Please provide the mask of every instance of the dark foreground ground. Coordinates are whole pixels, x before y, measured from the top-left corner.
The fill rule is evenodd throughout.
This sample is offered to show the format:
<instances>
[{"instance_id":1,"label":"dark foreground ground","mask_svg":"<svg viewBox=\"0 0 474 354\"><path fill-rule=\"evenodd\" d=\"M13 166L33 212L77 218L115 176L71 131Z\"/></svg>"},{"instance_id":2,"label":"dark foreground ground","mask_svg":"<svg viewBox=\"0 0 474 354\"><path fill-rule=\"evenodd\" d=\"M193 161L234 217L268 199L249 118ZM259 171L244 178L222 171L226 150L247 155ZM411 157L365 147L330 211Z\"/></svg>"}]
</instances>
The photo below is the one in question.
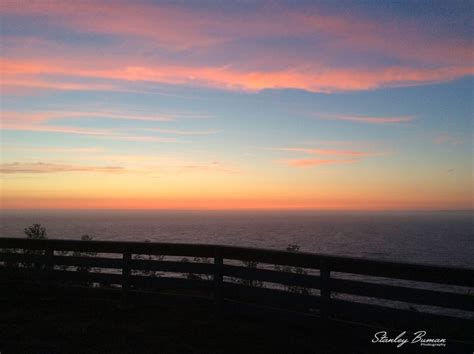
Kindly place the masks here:
<instances>
[{"instance_id":1,"label":"dark foreground ground","mask_svg":"<svg viewBox=\"0 0 474 354\"><path fill-rule=\"evenodd\" d=\"M80 292L66 293L37 292L30 289L19 289L9 287L1 289L0 298L0 353L102 353L311 353L449 353L472 353L472 349L465 347L427 348L411 345L398 349L392 344L375 344L369 343L378 329L367 327L356 327L347 323L325 322L318 320L297 320L278 315L269 316L256 313L250 316L236 309L228 311L219 319L215 318L213 304L203 300L177 297L169 295L133 298L133 305L126 308L120 305L120 299L108 295L91 297Z\"/></svg>"}]
</instances>

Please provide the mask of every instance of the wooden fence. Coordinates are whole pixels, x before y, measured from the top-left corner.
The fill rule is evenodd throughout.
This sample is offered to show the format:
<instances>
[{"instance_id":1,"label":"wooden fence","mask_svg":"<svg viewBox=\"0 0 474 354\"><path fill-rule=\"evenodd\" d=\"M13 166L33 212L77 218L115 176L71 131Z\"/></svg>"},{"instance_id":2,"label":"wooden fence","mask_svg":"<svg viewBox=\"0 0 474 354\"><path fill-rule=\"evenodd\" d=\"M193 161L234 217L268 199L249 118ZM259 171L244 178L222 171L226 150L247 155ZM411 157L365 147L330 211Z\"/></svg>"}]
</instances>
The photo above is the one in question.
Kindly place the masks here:
<instances>
[{"instance_id":1,"label":"wooden fence","mask_svg":"<svg viewBox=\"0 0 474 354\"><path fill-rule=\"evenodd\" d=\"M124 302L131 293L150 291L190 292L213 299L218 313L228 303L248 304L324 318L340 318L366 322L371 316L375 321L383 316L393 319L402 317L404 322L409 317L464 328L474 325L474 269L407 264L295 252L200 244L55 240L36 240L13 238L0 238L0 282L31 280L37 283L87 286L97 288L112 288L121 293Z\"/></svg>"}]
</instances>

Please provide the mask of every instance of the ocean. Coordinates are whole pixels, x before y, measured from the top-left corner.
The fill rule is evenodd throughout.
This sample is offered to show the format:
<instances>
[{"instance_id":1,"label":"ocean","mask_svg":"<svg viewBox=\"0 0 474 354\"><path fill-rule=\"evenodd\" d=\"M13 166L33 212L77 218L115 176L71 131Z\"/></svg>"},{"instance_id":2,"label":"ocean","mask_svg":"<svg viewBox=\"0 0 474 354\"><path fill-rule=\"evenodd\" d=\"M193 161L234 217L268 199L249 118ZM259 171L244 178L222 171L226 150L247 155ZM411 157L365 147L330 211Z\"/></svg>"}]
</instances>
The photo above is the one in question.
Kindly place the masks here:
<instances>
[{"instance_id":1,"label":"ocean","mask_svg":"<svg viewBox=\"0 0 474 354\"><path fill-rule=\"evenodd\" d=\"M55 210L31 211L21 211L5 210L0 213L0 237L25 237L22 229L34 223L39 223L46 227L49 238L80 239L81 235L88 234L99 240L112 240L203 243L244 246L284 250L290 244L300 245L300 251L334 255L427 264L446 265L474 268L473 212L305 212L221 211L160 211L114 210L60 211Z\"/></svg>"}]
</instances>

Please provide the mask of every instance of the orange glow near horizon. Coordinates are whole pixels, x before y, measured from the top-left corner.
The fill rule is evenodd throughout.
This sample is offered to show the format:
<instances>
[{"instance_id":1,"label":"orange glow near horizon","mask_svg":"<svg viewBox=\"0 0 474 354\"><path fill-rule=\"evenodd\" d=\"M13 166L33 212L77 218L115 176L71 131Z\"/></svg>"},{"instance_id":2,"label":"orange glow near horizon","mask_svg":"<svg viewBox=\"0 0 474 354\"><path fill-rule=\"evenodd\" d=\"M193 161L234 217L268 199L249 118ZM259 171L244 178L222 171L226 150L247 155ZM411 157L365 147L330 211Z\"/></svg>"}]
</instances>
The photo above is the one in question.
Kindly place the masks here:
<instances>
[{"instance_id":1,"label":"orange glow near horizon","mask_svg":"<svg viewBox=\"0 0 474 354\"><path fill-rule=\"evenodd\" d=\"M2 210L18 210L57 209L62 210L69 209L73 210L77 209L144 210L263 210L287 210L322 211L379 211L440 210L438 201L408 201L404 200L370 201L365 200L355 201L346 200L336 201L332 198L325 201L304 200L289 201L285 199L277 199L235 200L229 199L221 200L191 199L175 200L177 199L167 200L158 198L150 200L114 198L101 199L49 198L28 198L27 200L19 198L3 198ZM462 200L451 205L443 203L445 210L472 210L472 205L469 200Z\"/></svg>"},{"instance_id":2,"label":"orange glow near horizon","mask_svg":"<svg viewBox=\"0 0 474 354\"><path fill-rule=\"evenodd\" d=\"M472 201L469 195L462 195L462 188L453 187L449 190L435 190L438 182L430 182L425 186L416 188L388 181L383 185L369 187L361 181L352 180L348 185L349 179L331 182L332 176L320 176L320 185L309 185L303 180L298 181L303 185L275 184L266 184L262 181L249 184L245 180L253 178L225 172L210 171L206 168L177 175L171 172L170 176L162 176L160 185L153 179L149 180L123 172L110 170L89 171L78 171L79 174L92 173L88 178L74 178L74 184L66 172L54 173L54 179L41 177L42 181L19 182L12 180L6 180L8 193L3 193L1 207L5 209L166 209L189 210L279 210L283 209L300 210L352 210L371 211L394 210L430 210L449 209L472 209ZM219 182L215 180L215 173L220 174ZM75 184L75 190L70 189Z\"/></svg>"}]
</instances>

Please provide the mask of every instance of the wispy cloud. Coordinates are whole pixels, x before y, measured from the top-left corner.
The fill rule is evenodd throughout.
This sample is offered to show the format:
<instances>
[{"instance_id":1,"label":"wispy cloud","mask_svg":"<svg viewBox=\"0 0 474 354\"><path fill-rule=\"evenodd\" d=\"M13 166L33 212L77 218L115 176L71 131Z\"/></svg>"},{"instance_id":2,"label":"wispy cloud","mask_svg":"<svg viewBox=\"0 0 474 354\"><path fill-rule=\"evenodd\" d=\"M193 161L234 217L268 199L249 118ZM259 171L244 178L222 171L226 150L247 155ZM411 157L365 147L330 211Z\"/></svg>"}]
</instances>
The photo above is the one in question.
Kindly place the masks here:
<instances>
[{"instance_id":1,"label":"wispy cloud","mask_svg":"<svg viewBox=\"0 0 474 354\"><path fill-rule=\"evenodd\" d=\"M464 143L463 139L457 136L447 133L443 133L438 135L433 139L434 143L440 145L444 144L455 145L460 145Z\"/></svg>"},{"instance_id":2,"label":"wispy cloud","mask_svg":"<svg viewBox=\"0 0 474 354\"><path fill-rule=\"evenodd\" d=\"M104 129L77 127L64 125L56 125L48 123L58 120L87 118L133 120L152 122L170 122L180 118L187 119L196 119L209 118L209 115L184 113L150 114L110 111L112 110L99 110L95 111L46 111L26 112L4 111L0 112L2 119L0 125L0 129L7 130L30 131L94 136L111 139L129 141L170 142L177 142L177 139L172 137L163 137L135 134L130 134L130 128L126 133L118 129ZM154 133L159 133L167 135L208 135L215 134L219 131L213 129L200 131L192 131L176 129L154 128L132 128L135 131Z\"/></svg>"},{"instance_id":3,"label":"wispy cloud","mask_svg":"<svg viewBox=\"0 0 474 354\"><path fill-rule=\"evenodd\" d=\"M99 111L41 111L29 112L1 111L1 118L0 129L7 131L25 131L70 134L98 137L117 140L130 141L157 142L177 142L177 139L173 137L164 137L135 134L130 134L130 131L125 132L119 129L103 129L52 124L50 122L67 119L96 118L101 119L105 118L112 119L166 122L173 121L183 114L158 114L154 115L124 112L124 113L108 110L101 110ZM172 134L172 130L163 129L162 134ZM146 129L151 132L160 132L160 129ZM195 117L192 115L186 115L185 117ZM185 135L183 130L180 135ZM175 131L177 136L179 131Z\"/></svg>"},{"instance_id":4,"label":"wispy cloud","mask_svg":"<svg viewBox=\"0 0 474 354\"><path fill-rule=\"evenodd\" d=\"M326 150L329 146L332 149L336 148L337 149L345 150L350 149L360 149L367 150L371 151L376 150L378 151L387 148L387 141L374 139L368 140L330 140L317 139L313 140L303 141L299 143L306 146L323 146Z\"/></svg>"},{"instance_id":5,"label":"wispy cloud","mask_svg":"<svg viewBox=\"0 0 474 354\"><path fill-rule=\"evenodd\" d=\"M104 154L100 153L90 154L84 154L76 159L86 161L91 164L101 164L105 163L123 166L127 166L127 172L138 172L142 174L161 174L188 173L192 172L201 173L210 173L219 172L233 174L239 171L239 166L227 162L209 159L196 159L194 155L166 154L159 153L153 154L132 154L126 152L118 154Z\"/></svg>"},{"instance_id":6,"label":"wispy cloud","mask_svg":"<svg viewBox=\"0 0 474 354\"><path fill-rule=\"evenodd\" d=\"M388 124L405 123L410 122L416 119L416 117L412 115L402 116L378 116L356 115L352 115L330 114L314 114L317 116L324 119L350 121L362 123L377 124Z\"/></svg>"},{"instance_id":7,"label":"wispy cloud","mask_svg":"<svg viewBox=\"0 0 474 354\"><path fill-rule=\"evenodd\" d=\"M176 138L170 137L162 137L138 135L128 135L112 129L99 129L63 126L57 126L41 124L12 124L6 123L1 126L1 130L20 131L24 131L67 134L80 135L116 140L131 141L153 142L168 143L174 143L179 141Z\"/></svg>"},{"instance_id":8,"label":"wispy cloud","mask_svg":"<svg viewBox=\"0 0 474 354\"><path fill-rule=\"evenodd\" d=\"M333 156L337 158L321 159L323 158L311 158L283 159L276 161L292 167L307 167L325 165L355 163L360 162L361 159L366 157L382 155L388 153L385 151L364 151L348 149L307 148L295 147L284 147L280 148L267 148L267 150L286 152L297 153L307 155L312 155ZM345 159L336 157L349 157Z\"/></svg>"},{"instance_id":9,"label":"wispy cloud","mask_svg":"<svg viewBox=\"0 0 474 354\"><path fill-rule=\"evenodd\" d=\"M181 167L184 173L185 172L195 171L200 172L209 172L211 171L229 173L236 173L236 171L224 165L217 161L211 161L213 162L206 163L188 164Z\"/></svg>"},{"instance_id":10,"label":"wispy cloud","mask_svg":"<svg viewBox=\"0 0 474 354\"><path fill-rule=\"evenodd\" d=\"M157 42L162 47L178 50L182 50L192 48L207 47L219 41L215 35L204 33L217 19L210 18L203 12L201 17L190 11L176 6L143 4L138 2L132 3L121 1L116 1L112 4L108 4L98 1L83 1L75 4L69 3L32 2L27 8L14 2L7 2L2 8L2 12L18 16L33 16L44 21L61 28L68 28L80 32L92 33L127 37L135 40L140 39ZM179 30L176 30L176 24L180 24Z\"/></svg>"},{"instance_id":11,"label":"wispy cloud","mask_svg":"<svg viewBox=\"0 0 474 354\"><path fill-rule=\"evenodd\" d=\"M104 173L114 173L123 172L126 170L122 167L114 166L95 166L77 165L61 164L37 162L38 163L24 163L16 162L14 163L6 163L0 165L0 173L6 174L27 173L51 173L74 172L81 172Z\"/></svg>"},{"instance_id":12,"label":"wispy cloud","mask_svg":"<svg viewBox=\"0 0 474 354\"><path fill-rule=\"evenodd\" d=\"M292 167L309 167L325 165L357 163L356 162L360 161L357 159L288 159L278 161Z\"/></svg>"},{"instance_id":13,"label":"wispy cloud","mask_svg":"<svg viewBox=\"0 0 474 354\"><path fill-rule=\"evenodd\" d=\"M104 129L84 128L79 127L57 126L51 125L33 124L21 123L17 124L11 123L5 123L0 127L4 130L28 131L37 132L59 133L68 134L84 135L106 137L114 137L118 136L117 133L111 130Z\"/></svg>"},{"instance_id":14,"label":"wispy cloud","mask_svg":"<svg viewBox=\"0 0 474 354\"><path fill-rule=\"evenodd\" d=\"M181 130L171 129L151 128L144 128L139 130L144 130L152 132L156 132L165 134L180 135L211 135L216 134L220 131L216 130L195 131Z\"/></svg>"},{"instance_id":15,"label":"wispy cloud","mask_svg":"<svg viewBox=\"0 0 474 354\"><path fill-rule=\"evenodd\" d=\"M1 146L3 151L19 151L34 152L57 153L96 153L104 151L102 148L94 147L77 148L59 147L53 147L41 146L43 147L35 146L14 146L9 145L5 146Z\"/></svg>"},{"instance_id":16,"label":"wispy cloud","mask_svg":"<svg viewBox=\"0 0 474 354\"><path fill-rule=\"evenodd\" d=\"M31 59L2 59L3 75L6 80L16 80L20 76L26 77L24 83L27 88L30 78L34 83L36 79L57 81L63 74L71 77L121 81L132 83L138 81L179 85L204 86L228 90L235 90L258 91L265 89L280 89L293 88L316 92L330 92L374 89L387 86L404 86L446 81L474 73L474 69L467 67L454 67L433 69L429 68L417 68L395 67L372 69L325 67L320 64L305 65L301 67L295 66L291 70L285 69L271 70L262 68L251 70L238 69L228 65L205 65L199 66L167 64L145 64L138 62L133 67L129 64L115 63L113 58L106 64L97 63L95 68L86 67L82 60L61 58L45 59L32 57Z\"/></svg>"},{"instance_id":17,"label":"wispy cloud","mask_svg":"<svg viewBox=\"0 0 474 354\"><path fill-rule=\"evenodd\" d=\"M419 24L399 18L388 21L377 18L370 18L359 13L351 15L346 13L325 11L317 7L300 9L276 3L272 6L261 6L257 12L253 6L241 6L247 16L241 16L242 12L223 11L217 7L201 6L203 7L133 2L115 1L111 4L98 1L87 1L60 3L45 1L32 2L23 7L20 2L11 1L2 6L2 12L7 15L30 17L34 16L40 24L46 23L59 29L66 29L78 32L118 37L125 41L152 43L160 48L166 48L171 51L195 50L202 54L203 49L209 51L215 48L223 49L233 42L263 38L301 38L324 36L332 39L320 53L334 52L336 47L350 50L380 52L397 58L416 60L420 62L463 63L470 62L472 46L468 39L453 41L447 35L443 36L436 35ZM292 48L283 48L281 55L288 60ZM410 33L410 42L405 38Z\"/></svg>"},{"instance_id":18,"label":"wispy cloud","mask_svg":"<svg viewBox=\"0 0 474 354\"><path fill-rule=\"evenodd\" d=\"M19 121L26 122L46 122L60 119L77 118L103 118L127 120L152 121L163 122L174 121L179 116L176 114L158 114L156 115L119 112L107 110L102 110L100 111L38 111L28 112L6 111L2 111L1 115L4 122L14 122L18 123Z\"/></svg>"},{"instance_id":19,"label":"wispy cloud","mask_svg":"<svg viewBox=\"0 0 474 354\"><path fill-rule=\"evenodd\" d=\"M117 1L106 5L99 1L86 1L66 3L36 2L24 6L13 1L2 7L3 14L20 21L29 21L33 16L43 35L37 37L3 36L7 54L2 59L2 88L24 89L95 90L118 91L131 90L136 82L147 83L202 86L231 90L257 91L267 89L295 88L316 92L331 92L375 89L381 87L405 86L448 81L474 73L472 62L472 42L467 38L452 36L449 31L443 31L443 36L437 35L427 27L399 17L390 21L366 16L321 10L318 5L303 9L276 3L272 6L261 6L257 12L253 6L241 6L242 12L224 11L214 6L172 5ZM40 29L45 26L81 34L85 33L108 39L98 58L96 46L78 45L55 38L48 41ZM342 56L350 58L362 56L375 65L362 65L341 61ZM381 58L374 59L374 52Z\"/></svg>"},{"instance_id":20,"label":"wispy cloud","mask_svg":"<svg viewBox=\"0 0 474 354\"><path fill-rule=\"evenodd\" d=\"M54 78L42 77L40 73L32 74L27 77L23 77L14 73L2 70L2 88L3 94L30 94L39 91L43 91L46 89L64 91L128 91L121 85L104 82L98 83L85 82L87 83L78 83L71 80ZM2 59L0 59L0 64L2 63Z\"/></svg>"},{"instance_id":21,"label":"wispy cloud","mask_svg":"<svg viewBox=\"0 0 474 354\"><path fill-rule=\"evenodd\" d=\"M115 140L129 141L142 142L146 142L167 143L179 143L183 142L176 139L177 138L165 137L148 136L130 135L109 135L111 136L107 136L104 138Z\"/></svg>"},{"instance_id":22,"label":"wispy cloud","mask_svg":"<svg viewBox=\"0 0 474 354\"><path fill-rule=\"evenodd\" d=\"M299 152L309 154L323 155L346 156L353 156L357 157L374 155L376 153L370 152L359 151L353 150L348 150L330 149L308 148L271 148L271 150L282 151L295 152Z\"/></svg>"}]
</instances>

